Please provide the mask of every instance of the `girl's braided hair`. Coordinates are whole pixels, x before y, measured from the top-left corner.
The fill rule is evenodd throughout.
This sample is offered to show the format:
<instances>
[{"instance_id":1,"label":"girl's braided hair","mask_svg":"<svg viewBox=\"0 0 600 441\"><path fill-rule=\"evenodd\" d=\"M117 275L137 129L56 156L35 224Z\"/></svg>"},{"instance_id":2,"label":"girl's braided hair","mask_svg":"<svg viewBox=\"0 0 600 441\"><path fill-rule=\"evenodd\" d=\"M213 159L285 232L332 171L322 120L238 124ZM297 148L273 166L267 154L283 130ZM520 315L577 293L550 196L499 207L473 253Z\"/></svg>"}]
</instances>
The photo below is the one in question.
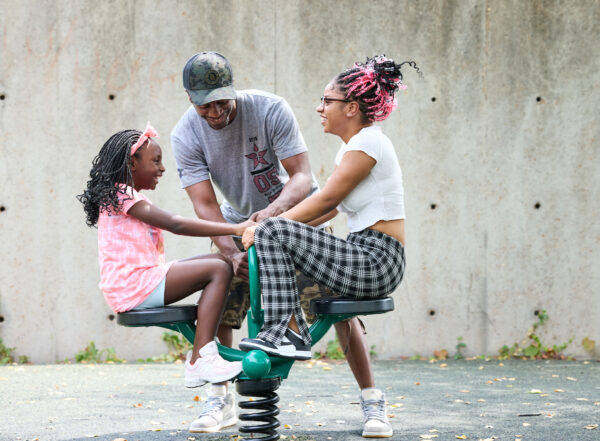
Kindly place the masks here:
<instances>
[{"instance_id":1,"label":"girl's braided hair","mask_svg":"<svg viewBox=\"0 0 600 441\"><path fill-rule=\"evenodd\" d=\"M93 161L87 186L83 193L76 197L83 204L86 215L86 224L90 227L96 226L100 211L105 210L111 213L116 213L122 209L122 201L119 201L118 194L125 194L125 189L120 184L133 187L133 180L130 167L131 149L143 133L137 130L125 130L112 135L105 143ZM136 151L133 156L139 155Z\"/></svg>"},{"instance_id":2,"label":"girl's braided hair","mask_svg":"<svg viewBox=\"0 0 600 441\"><path fill-rule=\"evenodd\" d=\"M355 63L354 66L337 75L333 81L334 86L344 94L346 98L357 102L363 118L363 122L384 121L396 107L397 103L394 95L397 90L407 88L402 82L403 77L401 69L404 64L414 68L422 77L422 73L414 61L405 61L398 64L383 55L379 55L369 59L364 63Z\"/></svg>"}]
</instances>

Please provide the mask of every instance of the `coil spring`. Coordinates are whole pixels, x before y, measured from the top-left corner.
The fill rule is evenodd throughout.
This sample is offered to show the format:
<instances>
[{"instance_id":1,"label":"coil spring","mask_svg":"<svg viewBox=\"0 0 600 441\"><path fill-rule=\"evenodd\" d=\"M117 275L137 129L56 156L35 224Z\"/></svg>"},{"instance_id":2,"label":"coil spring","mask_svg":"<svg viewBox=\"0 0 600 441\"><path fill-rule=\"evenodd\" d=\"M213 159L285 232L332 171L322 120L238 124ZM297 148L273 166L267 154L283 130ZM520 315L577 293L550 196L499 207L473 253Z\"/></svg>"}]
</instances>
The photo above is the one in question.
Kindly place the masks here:
<instances>
[{"instance_id":1,"label":"coil spring","mask_svg":"<svg viewBox=\"0 0 600 441\"><path fill-rule=\"evenodd\" d=\"M266 392L255 392L251 395L265 398L252 401L245 401L239 402L240 409L254 410L252 411L260 410L260 412L248 413L241 413L238 418L242 421L257 421L265 424L240 426L239 431L243 434L252 434L252 438L244 438L240 441L250 440L251 439L265 441L270 441L279 440L280 436L277 430L280 424L276 416L279 414L279 409L275 404L280 401L277 393L264 391ZM267 436L258 438L254 437L254 434L262 434Z\"/></svg>"}]
</instances>

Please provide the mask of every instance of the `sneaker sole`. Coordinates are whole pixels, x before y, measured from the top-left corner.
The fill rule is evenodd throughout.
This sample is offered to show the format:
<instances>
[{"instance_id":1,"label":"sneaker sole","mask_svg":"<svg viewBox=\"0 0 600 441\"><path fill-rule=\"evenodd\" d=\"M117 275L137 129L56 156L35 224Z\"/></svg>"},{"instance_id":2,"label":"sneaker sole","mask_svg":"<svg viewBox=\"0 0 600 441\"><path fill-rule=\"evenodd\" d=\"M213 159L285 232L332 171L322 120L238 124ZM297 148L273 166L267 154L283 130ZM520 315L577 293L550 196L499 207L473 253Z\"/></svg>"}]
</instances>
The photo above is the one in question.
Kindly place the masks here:
<instances>
[{"instance_id":1,"label":"sneaker sole","mask_svg":"<svg viewBox=\"0 0 600 441\"><path fill-rule=\"evenodd\" d=\"M388 438L392 437L393 433L393 431L391 432L380 433L370 432L363 432L362 435L363 438Z\"/></svg>"},{"instance_id":2,"label":"sneaker sole","mask_svg":"<svg viewBox=\"0 0 600 441\"><path fill-rule=\"evenodd\" d=\"M231 374L200 379L196 378L192 379L185 379L185 386L189 388L193 388L202 386L208 383L219 383L232 380L242 373L244 369L240 369L238 372L232 375Z\"/></svg>"},{"instance_id":3,"label":"sneaker sole","mask_svg":"<svg viewBox=\"0 0 600 441\"><path fill-rule=\"evenodd\" d=\"M270 355L276 356L281 358L285 358L299 360L309 360L313 357L310 351L297 351L286 353L277 352L277 351L260 345L249 342L242 342L238 344L240 348L245 351L256 350L254 349L260 350Z\"/></svg>"},{"instance_id":4,"label":"sneaker sole","mask_svg":"<svg viewBox=\"0 0 600 441\"><path fill-rule=\"evenodd\" d=\"M222 423L221 425L212 427L211 428L195 429L190 428L189 431L191 433L214 433L226 428L233 426L237 424L238 420L237 416L234 416L234 417Z\"/></svg>"},{"instance_id":5,"label":"sneaker sole","mask_svg":"<svg viewBox=\"0 0 600 441\"><path fill-rule=\"evenodd\" d=\"M185 379L185 381L184 383L186 388L194 388L203 386L209 382L207 381L197 379L193 379L191 380Z\"/></svg>"}]
</instances>

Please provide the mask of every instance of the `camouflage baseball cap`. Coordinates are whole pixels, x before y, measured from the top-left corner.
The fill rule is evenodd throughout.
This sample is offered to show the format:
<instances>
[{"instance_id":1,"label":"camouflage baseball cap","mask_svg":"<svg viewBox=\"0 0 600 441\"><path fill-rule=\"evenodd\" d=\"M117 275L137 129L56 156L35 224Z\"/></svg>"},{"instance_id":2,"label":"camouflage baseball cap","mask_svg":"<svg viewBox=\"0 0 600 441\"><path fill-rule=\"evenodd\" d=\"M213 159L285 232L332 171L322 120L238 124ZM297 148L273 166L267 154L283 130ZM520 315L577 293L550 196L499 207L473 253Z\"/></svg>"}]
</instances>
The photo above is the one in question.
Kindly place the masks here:
<instances>
[{"instance_id":1,"label":"camouflage baseball cap","mask_svg":"<svg viewBox=\"0 0 600 441\"><path fill-rule=\"evenodd\" d=\"M201 105L219 100L230 99L236 99L236 94L233 84L233 76L230 64L224 56L216 52L202 52L195 55L188 60L183 70L183 83L184 87L188 92L193 103L197 105Z\"/></svg>"}]
</instances>

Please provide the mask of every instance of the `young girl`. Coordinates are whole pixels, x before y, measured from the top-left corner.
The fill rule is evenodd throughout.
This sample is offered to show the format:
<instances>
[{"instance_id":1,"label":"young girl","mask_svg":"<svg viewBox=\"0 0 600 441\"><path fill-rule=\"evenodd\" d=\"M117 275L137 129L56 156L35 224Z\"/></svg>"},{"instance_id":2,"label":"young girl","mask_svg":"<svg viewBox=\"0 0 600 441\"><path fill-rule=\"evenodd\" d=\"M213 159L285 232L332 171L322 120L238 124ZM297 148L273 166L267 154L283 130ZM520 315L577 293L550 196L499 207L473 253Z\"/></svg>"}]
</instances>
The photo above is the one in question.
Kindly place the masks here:
<instances>
[{"instance_id":1,"label":"young girl","mask_svg":"<svg viewBox=\"0 0 600 441\"><path fill-rule=\"evenodd\" d=\"M199 256L165 264L162 229L176 234L193 236L240 235L252 222L233 225L181 217L157 208L139 191L155 189L164 171L161 148L154 140L158 135L149 123L145 131L125 130L111 136L93 161L87 188L78 198L83 203L89 227L97 226L101 278L100 287L109 306L116 312L167 305L178 301L200 290L204 290L198 302L196 330L193 349L188 355L185 367L185 385L190 388L209 383L219 383L236 377L242 370L241 362L229 362L220 357L214 338L232 275L230 266L217 255Z\"/></svg>"},{"instance_id":2,"label":"young girl","mask_svg":"<svg viewBox=\"0 0 600 441\"><path fill-rule=\"evenodd\" d=\"M264 307L264 326L255 339L242 339L239 347L244 350L260 349L272 355L298 359L311 358L311 341L309 331L301 310L295 278L295 267L314 280L345 296L374 298L390 295L402 280L405 265L404 254L404 204L402 174L392 143L373 122L386 119L396 106L395 92L403 87L401 68L406 64L420 72L414 62L396 63L384 56L376 56L337 75L325 88L318 109L325 132L339 136L343 142L336 158L334 171L323 189L277 217L268 219L244 232L243 243L248 248L253 242L258 256L260 283ZM362 390L360 397L364 415L363 437L390 437L393 432L385 413L384 393L372 385ZM333 218L339 210L348 214L349 236L343 240L311 226Z\"/></svg>"}]
</instances>

